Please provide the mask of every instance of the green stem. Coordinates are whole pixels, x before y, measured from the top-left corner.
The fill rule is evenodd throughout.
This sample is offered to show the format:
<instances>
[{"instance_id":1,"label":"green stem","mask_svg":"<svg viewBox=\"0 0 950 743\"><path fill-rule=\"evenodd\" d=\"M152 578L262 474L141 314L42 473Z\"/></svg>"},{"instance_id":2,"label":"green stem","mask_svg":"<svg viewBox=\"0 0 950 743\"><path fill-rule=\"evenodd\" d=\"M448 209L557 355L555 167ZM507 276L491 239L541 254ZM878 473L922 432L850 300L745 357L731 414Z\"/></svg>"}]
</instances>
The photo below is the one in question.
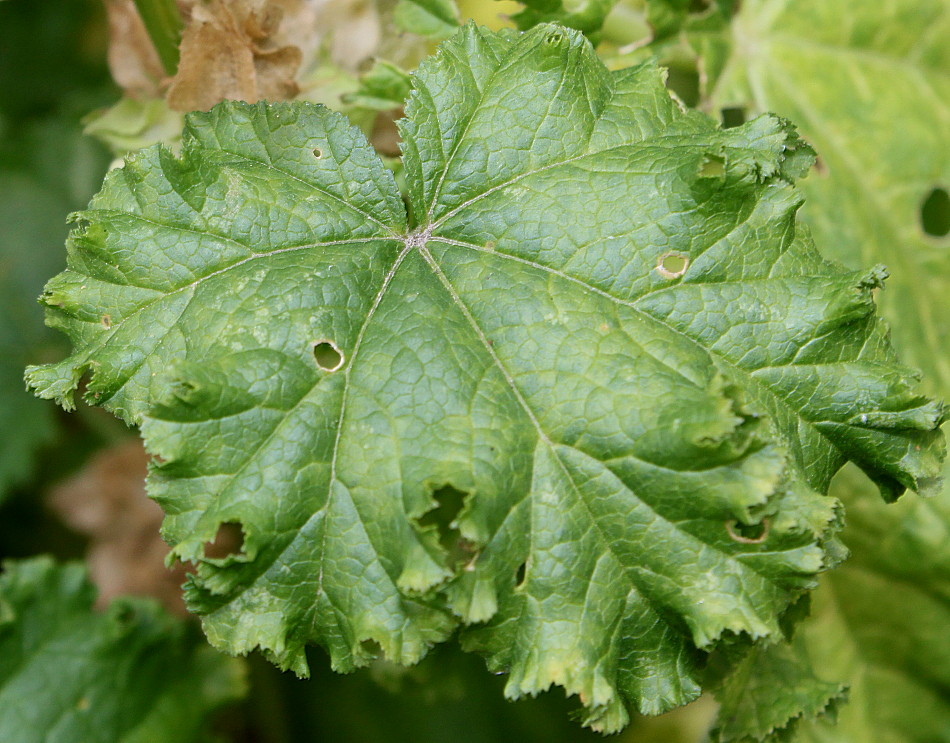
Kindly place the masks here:
<instances>
[{"instance_id":1,"label":"green stem","mask_svg":"<svg viewBox=\"0 0 950 743\"><path fill-rule=\"evenodd\" d=\"M183 23L175 0L134 0L137 10L143 21L150 38L157 52L165 72L170 76L176 73L179 60L179 48Z\"/></svg>"}]
</instances>

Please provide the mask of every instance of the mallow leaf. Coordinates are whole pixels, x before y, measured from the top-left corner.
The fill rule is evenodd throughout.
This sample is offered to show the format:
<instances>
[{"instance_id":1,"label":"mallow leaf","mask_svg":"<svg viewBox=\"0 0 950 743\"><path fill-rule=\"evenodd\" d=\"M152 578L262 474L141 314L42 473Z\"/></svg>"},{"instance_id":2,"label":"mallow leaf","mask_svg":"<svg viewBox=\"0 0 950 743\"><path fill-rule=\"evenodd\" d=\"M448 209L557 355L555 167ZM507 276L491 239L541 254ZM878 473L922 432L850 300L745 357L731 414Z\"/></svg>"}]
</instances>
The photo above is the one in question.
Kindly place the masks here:
<instances>
[{"instance_id":1,"label":"mallow leaf","mask_svg":"<svg viewBox=\"0 0 950 743\"><path fill-rule=\"evenodd\" d=\"M163 532L179 558L200 563L186 594L214 646L239 654L259 646L281 666L306 674L305 645L321 643L341 671L363 664L377 653L410 664L463 623L463 644L486 655L491 669L508 672L507 695L533 694L557 683L583 700L586 723L608 732L624 725L630 708L655 714L698 695L698 663L726 632L777 637L782 613L839 554L832 537L838 521L836 501L823 496L831 476L848 458L862 465L889 499L930 482L940 460L942 407L915 393L913 376L895 361L872 305L884 271L849 272L821 260L795 215L802 201L791 183L811 162L810 152L785 121L767 115L731 131L676 106L654 65L608 72L579 32L555 26L495 34L469 24L419 68L401 125L410 215L389 173L358 131L322 106L227 103L189 118L180 158L160 148L144 149L110 174L69 241L69 268L46 287L47 319L75 342L72 357L28 372L34 389L65 404L88 371L87 397L140 426L153 456L150 491L168 513ZM224 559L203 552L222 524L241 525L243 548ZM448 502L452 491L467 494L455 513Z\"/></svg>"},{"instance_id":2,"label":"mallow leaf","mask_svg":"<svg viewBox=\"0 0 950 743\"><path fill-rule=\"evenodd\" d=\"M81 564L55 565L51 559L44 557L4 562L0 584L0 737L6 743L37 743L56 740L65 743L147 743L153 741L208 741L208 713L244 694L243 663L211 650L197 632L167 615L154 601L138 599L119 599L102 612L93 611L95 592Z\"/></svg>"}]
</instances>

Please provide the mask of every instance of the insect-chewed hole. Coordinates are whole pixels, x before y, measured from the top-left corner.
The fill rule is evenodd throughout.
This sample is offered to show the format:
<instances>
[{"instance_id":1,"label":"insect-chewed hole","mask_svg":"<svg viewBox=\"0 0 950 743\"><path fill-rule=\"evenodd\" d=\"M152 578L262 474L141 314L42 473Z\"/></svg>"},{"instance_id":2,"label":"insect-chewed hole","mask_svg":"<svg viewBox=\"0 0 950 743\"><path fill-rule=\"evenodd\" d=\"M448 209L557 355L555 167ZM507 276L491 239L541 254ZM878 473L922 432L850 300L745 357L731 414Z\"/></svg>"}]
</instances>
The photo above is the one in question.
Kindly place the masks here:
<instances>
[{"instance_id":1,"label":"insect-chewed hole","mask_svg":"<svg viewBox=\"0 0 950 743\"><path fill-rule=\"evenodd\" d=\"M551 33L546 37L545 42L550 45L556 45L561 43L564 39L564 35L561 33L556 31Z\"/></svg>"},{"instance_id":2,"label":"insect-chewed hole","mask_svg":"<svg viewBox=\"0 0 950 743\"><path fill-rule=\"evenodd\" d=\"M734 541L745 544L761 544L766 540L769 534L770 524L768 519L764 519L759 524L749 525L742 524L734 520L728 521L724 525L730 538Z\"/></svg>"},{"instance_id":3,"label":"insect-chewed hole","mask_svg":"<svg viewBox=\"0 0 950 743\"><path fill-rule=\"evenodd\" d=\"M515 588L521 588L524 584L526 580L527 568L527 563L525 562L520 564L516 570L515 575Z\"/></svg>"},{"instance_id":4,"label":"insect-chewed hole","mask_svg":"<svg viewBox=\"0 0 950 743\"><path fill-rule=\"evenodd\" d=\"M678 278L684 275L689 265L689 257L683 253L676 251L668 251L659 257L655 269L662 277L670 279Z\"/></svg>"},{"instance_id":5,"label":"insect-chewed hole","mask_svg":"<svg viewBox=\"0 0 950 743\"><path fill-rule=\"evenodd\" d=\"M313 352L317 365L323 370L329 372L334 372L341 368L345 360L342 352L336 344L332 340L317 341L313 348Z\"/></svg>"},{"instance_id":6,"label":"insect-chewed hole","mask_svg":"<svg viewBox=\"0 0 950 743\"><path fill-rule=\"evenodd\" d=\"M950 195L946 189L941 187L934 187L921 205L920 214L922 230L928 235L934 237L945 237L950 231Z\"/></svg>"},{"instance_id":7,"label":"insect-chewed hole","mask_svg":"<svg viewBox=\"0 0 950 743\"><path fill-rule=\"evenodd\" d=\"M361 642L360 645L361 650L368 658L373 659L383 658L385 654L381 645L376 640L366 639Z\"/></svg>"},{"instance_id":8,"label":"insect-chewed hole","mask_svg":"<svg viewBox=\"0 0 950 743\"><path fill-rule=\"evenodd\" d=\"M324 154L323 150L320 148L314 148L312 151L314 157L318 160L322 159Z\"/></svg>"},{"instance_id":9,"label":"insect-chewed hole","mask_svg":"<svg viewBox=\"0 0 950 743\"><path fill-rule=\"evenodd\" d=\"M458 526L458 518L462 511L468 494L449 485L434 489L431 496L437 504L416 521L421 528L435 527L439 536L439 542L446 555L448 566L453 569L462 561L470 560L477 551L475 545L463 538Z\"/></svg>"},{"instance_id":10,"label":"insect-chewed hole","mask_svg":"<svg viewBox=\"0 0 950 743\"><path fill-rule=\"evenodd\" d=\"M205 557L211 559L222 559L240 554L243 549L244 536L241 524L234 522L224 522L220 524L213 540L205 543L204 548Z\"/></svg>"}]
</instances>

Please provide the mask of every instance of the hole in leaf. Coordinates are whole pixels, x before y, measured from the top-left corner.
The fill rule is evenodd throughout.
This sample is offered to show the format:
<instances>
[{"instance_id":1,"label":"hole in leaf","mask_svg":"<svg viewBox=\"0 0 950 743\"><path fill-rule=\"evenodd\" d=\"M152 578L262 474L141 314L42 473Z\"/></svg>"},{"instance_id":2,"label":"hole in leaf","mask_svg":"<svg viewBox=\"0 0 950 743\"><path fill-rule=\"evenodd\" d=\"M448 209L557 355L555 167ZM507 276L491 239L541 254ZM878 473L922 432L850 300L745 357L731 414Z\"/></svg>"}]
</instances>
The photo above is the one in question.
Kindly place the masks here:
<instances>
[{"instance_id":1,"label":"hole in leaf","mask_svg":"<svg viewBox=\"0 0 950 743\"><path fill-rule=\"evenodd\" d=\"M238 555L242 552L244 537L242 528L240 523L232 522L223 522L219 526L214 539L204 545L204 553L206 558L213 559L221 559Z\"/></svg>"},{"instance_id":2,"label":"hole in leaf","mask_svg":"<svg viewBox=\"0 0 950 743\"><path fill-rule=\"evenodd\" d=\"M527 566L526 562L520 564L516 571L515 576L515 587L520 588L524 585L526 578Z\"/></svg>"},{"instance_id":3,"label":"hole in leaf","mask_svg":"<svg viewBox=\"0 0 950 743\"><path fill-rule=\"evenodd\" d=\"M455 523L464 506L468 494L449 485L433 490L432 496L437 505L417 520L421 528L435 527L439 535L439 542L447 557L448 566L453 569L459 562L470 559L476 551L475 545L463 538Z\"/></svg>"},{"instance_id":4,"label":"hole in leaf","mask_svg":"<svg viewBox=\"0 0 950 743\"><path fill-rule=\"evenodd\" d=\"M950 195L947 190L941 187L935 187L923 202L921 208L921 222L924 232L933 237L945 237L950 231Z\"/></svg>"},{"instance_id":5,"label":"hole in leaf","mask_svg":"<svg viewBox=\"0 0 950 743\"><path fill-rule=\"evenodd\" d=\"M770 528L770 524L768 519L763 519L762 523L750 525L742 524L734 520L726 522L725 526L729 537L734 541L745 544L761 544L767 539Z\"/></svg>"},{"instance_id":6,"label":"hole in leaf","mask_svg":"<svg viewBox=\"0 0 950 743\"><path fill-rule=\"evenodd\" d=\"M725 162L723 157L707 154L699 167L698 174L700 178L722 178L725 174Z\"/></svg>"},{"instance_id":7,"label":"hole in leaf","mask_svg":"<svg viewBox=\"0 0 950 743\"><path fill-rule=\"evenodd\" d=\"M334 372L341 368L344 362L344 356L336 344L332 341L327 340L315 343L313 350L314 356L318 366L323 370L329 372Z\"/></svg>"},{"instance_id":8,"label":"hole in leaf","mask_svg":"<svg viewBox=\"0 0 950 743\"><path fill-rule=\"evenodd\" d=\"M109 330L112 326L112 320L110 314L102 314L100 321L103 328Z\"/></svg>"},{"instance_id":9,"label":"hole in leaf","mask_svg":"<svg viewBox=\"0 0 950 743\"><path fill-rule=\"evenodd\" d=\"M321 160L324 154L322 149L318 148L314 148L312 151L313 154L316 160Z\"/></svg>"},{"instance_id":10,"label":"hole in leaf","mask_svg":"<svg viewBox=\"0 0 950 743\"><path fill-rule=\"evenodd\" d=\"M695 66L687 67L680 65L673 65L668 68L667 86L687 107L694 108L700 103L700 76L698 70Z\"/></svg>"},{"instance_id":11,"label":"hole in leaf","mask_svg":"<svg viewBox=\"0 0 950 743\"><path fill-rule=\"evenodd\" d=\"M376 641L371 639L361 641L360 645L361 649L369 658L374 659L380 658L384 656L384 652L380 644Z\"/></svg>"},{"instance_id":12,"label":"hole in leaf","mask_svg":"<svg viewBox=\"0 0 950 743\"><path fill-rule=\"evenodd\" d=\"M682 253L677 251L668 251L659 257L656 267L656 271L662 276L669 279L678 278L684 275L689 265L689 257Z\"/></svg>"},{"instance_id":13,"label":"hole in leaf","mask_svg":"<svg viewBox=\"0 0 950 743\"><path fill-rule=\"evenodd\" d=\"M552 45L556 45L561 43L564 39L564 35L558 32L555 32L548 35L545 40L547 44Z\"/></svg>"},{"instance_id":14,"label":"hole in leaf","mask_svg":"<svg viewBox=\"0 0 950 743\"><path fill-rule=\"evenodd\" d=\"M720 113L723 129L735 128L746 122L746 110L742 107L728 107L722 109Z\"/></svg>"}]
</instances>

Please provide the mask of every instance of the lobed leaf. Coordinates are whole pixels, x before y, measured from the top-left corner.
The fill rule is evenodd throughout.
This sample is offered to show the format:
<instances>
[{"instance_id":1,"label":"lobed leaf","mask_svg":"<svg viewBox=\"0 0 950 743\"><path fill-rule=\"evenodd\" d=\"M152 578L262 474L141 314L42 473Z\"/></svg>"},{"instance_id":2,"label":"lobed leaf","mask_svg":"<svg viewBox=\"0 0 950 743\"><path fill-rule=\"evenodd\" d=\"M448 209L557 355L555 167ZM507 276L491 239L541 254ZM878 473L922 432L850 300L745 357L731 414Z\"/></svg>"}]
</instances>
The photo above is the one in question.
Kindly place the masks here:
<instances>
[{"instance_id":1,"label":"lobed leaf","mask_svg":"<svg viewBox=\"0 0 950 743\"><path fill-rule=\"evenodd\" d=\"M149 488L167 513L164 532L178 557L200 563L187 595L214 646L239 654L260 646L280 665L306 674L305 645L322 644L339 670L364 664L376 653L409 664L463 623L463 643L509 674L508 695L534 694L556 683L583 700L587 725L613 732L627 721L629 708L655 714L699 695L699 661L726 633L778 638L782 613L839 556L837 502L821 495L846 459L857 461L891 498L931 481L940 461L942 407L914 391L914 379L894 358L871 301L884 271L849 272L821 260L795 216L802 201L791 184L810 163L810 152L785 121L767 115L728 132L676 106L653 65L609 73L580 33L556 25L496 34L468 25L419 68L401 126L410 215L390 175L358 131L322 106L226 104L190 117L179 159L159 147L141 151L110 175L69 242L69 268L46 288L48 316L76 345L70 359L28 372L35 390L68 406L81 376L91 371L86 396L141 426L154 460ZM227 558L205 556L204 546L224 523L241 525L244 546ZM457 512L435 519L452 491L466 494Z\"/></svg>"}]
</instances>

